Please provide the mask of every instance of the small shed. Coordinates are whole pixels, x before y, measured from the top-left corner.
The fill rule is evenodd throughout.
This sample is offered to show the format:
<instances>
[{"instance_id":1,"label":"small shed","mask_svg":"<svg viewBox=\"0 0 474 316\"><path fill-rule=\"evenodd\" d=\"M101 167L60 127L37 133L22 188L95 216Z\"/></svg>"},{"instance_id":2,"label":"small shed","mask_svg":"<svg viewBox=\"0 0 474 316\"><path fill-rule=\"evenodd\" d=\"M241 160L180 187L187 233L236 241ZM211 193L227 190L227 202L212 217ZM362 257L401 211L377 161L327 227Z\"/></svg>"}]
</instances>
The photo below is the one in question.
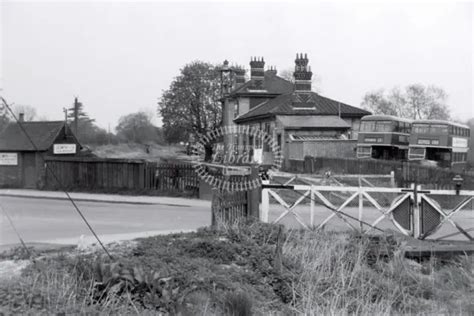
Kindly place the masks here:
<instances>
[{"instance_id":1,"label":"small shed","mask_svg":"<svg viewBox=\"0 0 474 316\"><path fill-rule=\"evenodd\" d=\"M0 187L19 188L39 189L43 187L45 174L45 166L44 159L48 156L74 156L78 154L82 148L77 139L64 121L29 121L29 122L10 123L4 130L0 132Z\"/></svg>"}]
</instances>

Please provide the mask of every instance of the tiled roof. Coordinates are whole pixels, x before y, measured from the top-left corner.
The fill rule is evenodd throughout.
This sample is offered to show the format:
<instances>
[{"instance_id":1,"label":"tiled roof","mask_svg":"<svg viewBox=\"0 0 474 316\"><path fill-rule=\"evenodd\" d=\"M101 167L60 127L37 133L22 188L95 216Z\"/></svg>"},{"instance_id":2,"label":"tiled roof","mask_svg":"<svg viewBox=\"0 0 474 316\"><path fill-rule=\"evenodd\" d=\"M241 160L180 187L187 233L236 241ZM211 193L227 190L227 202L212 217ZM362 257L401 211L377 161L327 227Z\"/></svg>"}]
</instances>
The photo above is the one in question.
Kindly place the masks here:
<instances>
[{"instance_id":1,"label":"tiled roof","mask_svg":"<svg viewBox=\"0 0 474 316\"><path fill-rule=\"evenodd\" d=\"M21 122L22 126L36 146L39 151L44 151L50 148L60 131L64 125L64 121L34 121L30 122ZM0 151L34 151L35 149L28 138L20 127L18 123L10 123L0 134Z\"/></svg>"},{"instance_id":2,"label":"tiled roof","mask_svg":"<svg viewBox=\"0 0 474 316\"><path fill-rule=\"evenodd\" d=\"M254 119L278 115L335 115L339 116L339 110L341 117L360 117L372 114L365 110L336 101L322 96L314 92L309 92L309 100L300 100L302 99L299 94L293 92L278 96L265 102L246 113L236 118L234 121L238 123Z\"/></svg>"},{"instance_id":3,"label":"tiled roof","mask_svg":"<svg viewBox=\"0 0 474 316\"><path fill-rule=\"evenodd\" d=\"M231 92L230 95L253 94L283 94L292 92L294 89L293 83L287 80L280 77L271 71L266 71L264 77L264 89L259 91L252 88L253 84L253 80L249 80L241 86Z\"/></svg>"},{"instance_id":4,"label":"tiled roof","mask_svg":"<svg viewBox=\"0 0 474 316\"><path fill-rule=\"evenodd\" d=\"M342 119L337 116L298 116L293 115L289 116L278 116L278 120L282 123L285 128L304 128L308 127L315 128L313 127L326 128L350 128L351 126L346 122Z\"/></svg>"}]
</instances>

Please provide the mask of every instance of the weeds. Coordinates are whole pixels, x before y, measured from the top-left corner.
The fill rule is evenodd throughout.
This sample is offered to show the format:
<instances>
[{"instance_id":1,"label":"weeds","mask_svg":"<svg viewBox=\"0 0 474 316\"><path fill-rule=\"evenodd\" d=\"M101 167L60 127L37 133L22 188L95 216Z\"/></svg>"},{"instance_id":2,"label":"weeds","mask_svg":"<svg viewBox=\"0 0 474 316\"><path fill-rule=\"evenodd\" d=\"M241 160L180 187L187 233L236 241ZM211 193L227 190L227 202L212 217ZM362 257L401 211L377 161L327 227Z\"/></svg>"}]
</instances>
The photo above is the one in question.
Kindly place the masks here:
<instances>
[{"instance_id":1,"label":"weeds","mask_svg":"<svg viewBox=\"0 0 474 316\"><path fill-rule=\"evenodd\" d=\"M103 314L241 315L356 314L364 315L395 314L468 314L474 310L471 300L474 292L473 264L471 258L463 257L443 262L434 259L418 262L404 258L397 241L392 238L380 236L376 238L339 233L300 231L284 231L281 227L258 223L237 223L233 225L222 225L220 230L202 229L195 233L160 236L138 240L133 249L115 256L118 261L111 261L94 253L77 255L67 253L39 259L24 271L22 277L0 284L0 312L31 313Z\"/></svg>"}]
</instances>

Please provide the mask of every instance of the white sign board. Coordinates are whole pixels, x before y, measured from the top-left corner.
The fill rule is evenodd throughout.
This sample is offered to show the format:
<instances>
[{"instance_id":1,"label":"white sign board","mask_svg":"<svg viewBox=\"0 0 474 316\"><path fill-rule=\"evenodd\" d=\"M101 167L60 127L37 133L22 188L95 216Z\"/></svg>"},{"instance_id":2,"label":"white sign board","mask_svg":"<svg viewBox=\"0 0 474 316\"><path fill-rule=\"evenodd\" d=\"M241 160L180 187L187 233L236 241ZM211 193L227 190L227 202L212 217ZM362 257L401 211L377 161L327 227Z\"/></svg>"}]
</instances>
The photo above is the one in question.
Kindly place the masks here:
<instances>
[{"instance_id":1,"label":"white sign board","mask_svg":"<svg viewBox=\"0 0 474 316\"><path fill-rule=\"evenodd\" d=\"M0 165L18 165L18 154L16 153L0 153Z\"/></svg>"},{"instance_id":2,"label":"white sign board","mask_svg":"<svg viewBox=\"0 0 474 316\"><path fill-rule=\"evenodd\" d=\"M54 154L75 154L76 152L76 144L54 144L53 151Z\"/></svg>"},{"instance_id":3,"label":"white sign board","mask_svg":"<svg viewBox=\"0 0 474 316\"><path fill-rule=\"evenodd\" d=\"M453 137L452 142L452 146L455 147L468 147L468 140L465 138L461 138Z\"/></svg>"}]
</instances>

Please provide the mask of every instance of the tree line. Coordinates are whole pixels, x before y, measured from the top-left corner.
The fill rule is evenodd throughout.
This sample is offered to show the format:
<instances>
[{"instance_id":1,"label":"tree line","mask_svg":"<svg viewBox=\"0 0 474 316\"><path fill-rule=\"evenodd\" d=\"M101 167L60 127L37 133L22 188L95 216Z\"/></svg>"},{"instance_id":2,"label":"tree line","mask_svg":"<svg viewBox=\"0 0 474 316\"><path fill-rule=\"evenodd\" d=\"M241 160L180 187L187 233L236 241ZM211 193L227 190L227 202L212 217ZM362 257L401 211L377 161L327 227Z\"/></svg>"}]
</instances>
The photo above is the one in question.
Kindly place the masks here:
<instances>
[{"instance_id":1,"label":"tree line","mask_svg":"<svg viewBox=\"0 0 474 316\"><path fill-rule=\"evenodd\" d=\"M142 144L157 143L164 143L161 129L152 123L153 114L145 111L140 111L122 116L119 120L118 124L115 129L116 133L109 132L103 128L99 127L86 111L84 105L76 100L72 106L67 109L67 121L69 126L73 131L81 144L88 145L96 145L115 144L125 142L130 142ZM14 115L18 120L21 112L25 121L44 120L44 117L38 116L35 108L28 105L13 105L12 110ZM16 119L10 114L6 108L0 108L0 131L13 121Z\"/></svg>"},{"instance_id":2,"label":"tree line","mask_svg":"<svg viewBox=\"0 0 474 316\"><path fill-rule=\"evenodd\" d=\"M152 123L153 114L141 111L122 116L117 125L115 135L96 125L94 120L84 111L84 107L80 101L76 113L74 107L68 108L68 120L73 128L77 123L77 135L80 141L86 144L101 144L125 142L145 143L149 142L166 143L191 142L199 136L222 125L222 107L223 85L228 87L232 86L233 77L222 77L220 65L199 61L194 61L181 68L177 77L173 79L168 89L164 90L158 102L157 113L161 116L163 125L160 129ZM375 114L384 114L413 119L438 119L447 120L451 119L449 107L447 103L448 95L442 88L431 85L412 84L403 88L395 87L388 91L382 89L369 92L364 95L360 107L368 110ZM36 109L26 106L16 106L13 111L25 113L25 120L31 120L37 118ZM4 109L0 109L0 129L11 120ZM290 70L285 70L280 75L290 80ZM474 128L474 118L467 123Z\"/></svg>"},{"instance_id":3,"label":"tree line","mask_svg":"<svg viewBox=\"0 0 474 316\"><path fill-rule=\"evenodd\" d=\"M213 129L220 125L222 118L221 91L221 79L218 65L197 61L186 65L181 69L179 74L171 83L169 89L164 91L158 104L158 111L163 119L163 136L169 142L186 141L192 137ZM404 118L417 119L434 119L451 120L450 110L447 101L449 96L442 88L432 85L412 84L403 88L395 87L388 91L382 89L369 92L364 95L360 107L368 110L374 114L392 115ZM278 74L285 79L292 81L292 71L287 69ZM320 90L319 85L315 88L316 92ZM315 76L320 82L320 76Z\"/></svg>"}]
</instances>

